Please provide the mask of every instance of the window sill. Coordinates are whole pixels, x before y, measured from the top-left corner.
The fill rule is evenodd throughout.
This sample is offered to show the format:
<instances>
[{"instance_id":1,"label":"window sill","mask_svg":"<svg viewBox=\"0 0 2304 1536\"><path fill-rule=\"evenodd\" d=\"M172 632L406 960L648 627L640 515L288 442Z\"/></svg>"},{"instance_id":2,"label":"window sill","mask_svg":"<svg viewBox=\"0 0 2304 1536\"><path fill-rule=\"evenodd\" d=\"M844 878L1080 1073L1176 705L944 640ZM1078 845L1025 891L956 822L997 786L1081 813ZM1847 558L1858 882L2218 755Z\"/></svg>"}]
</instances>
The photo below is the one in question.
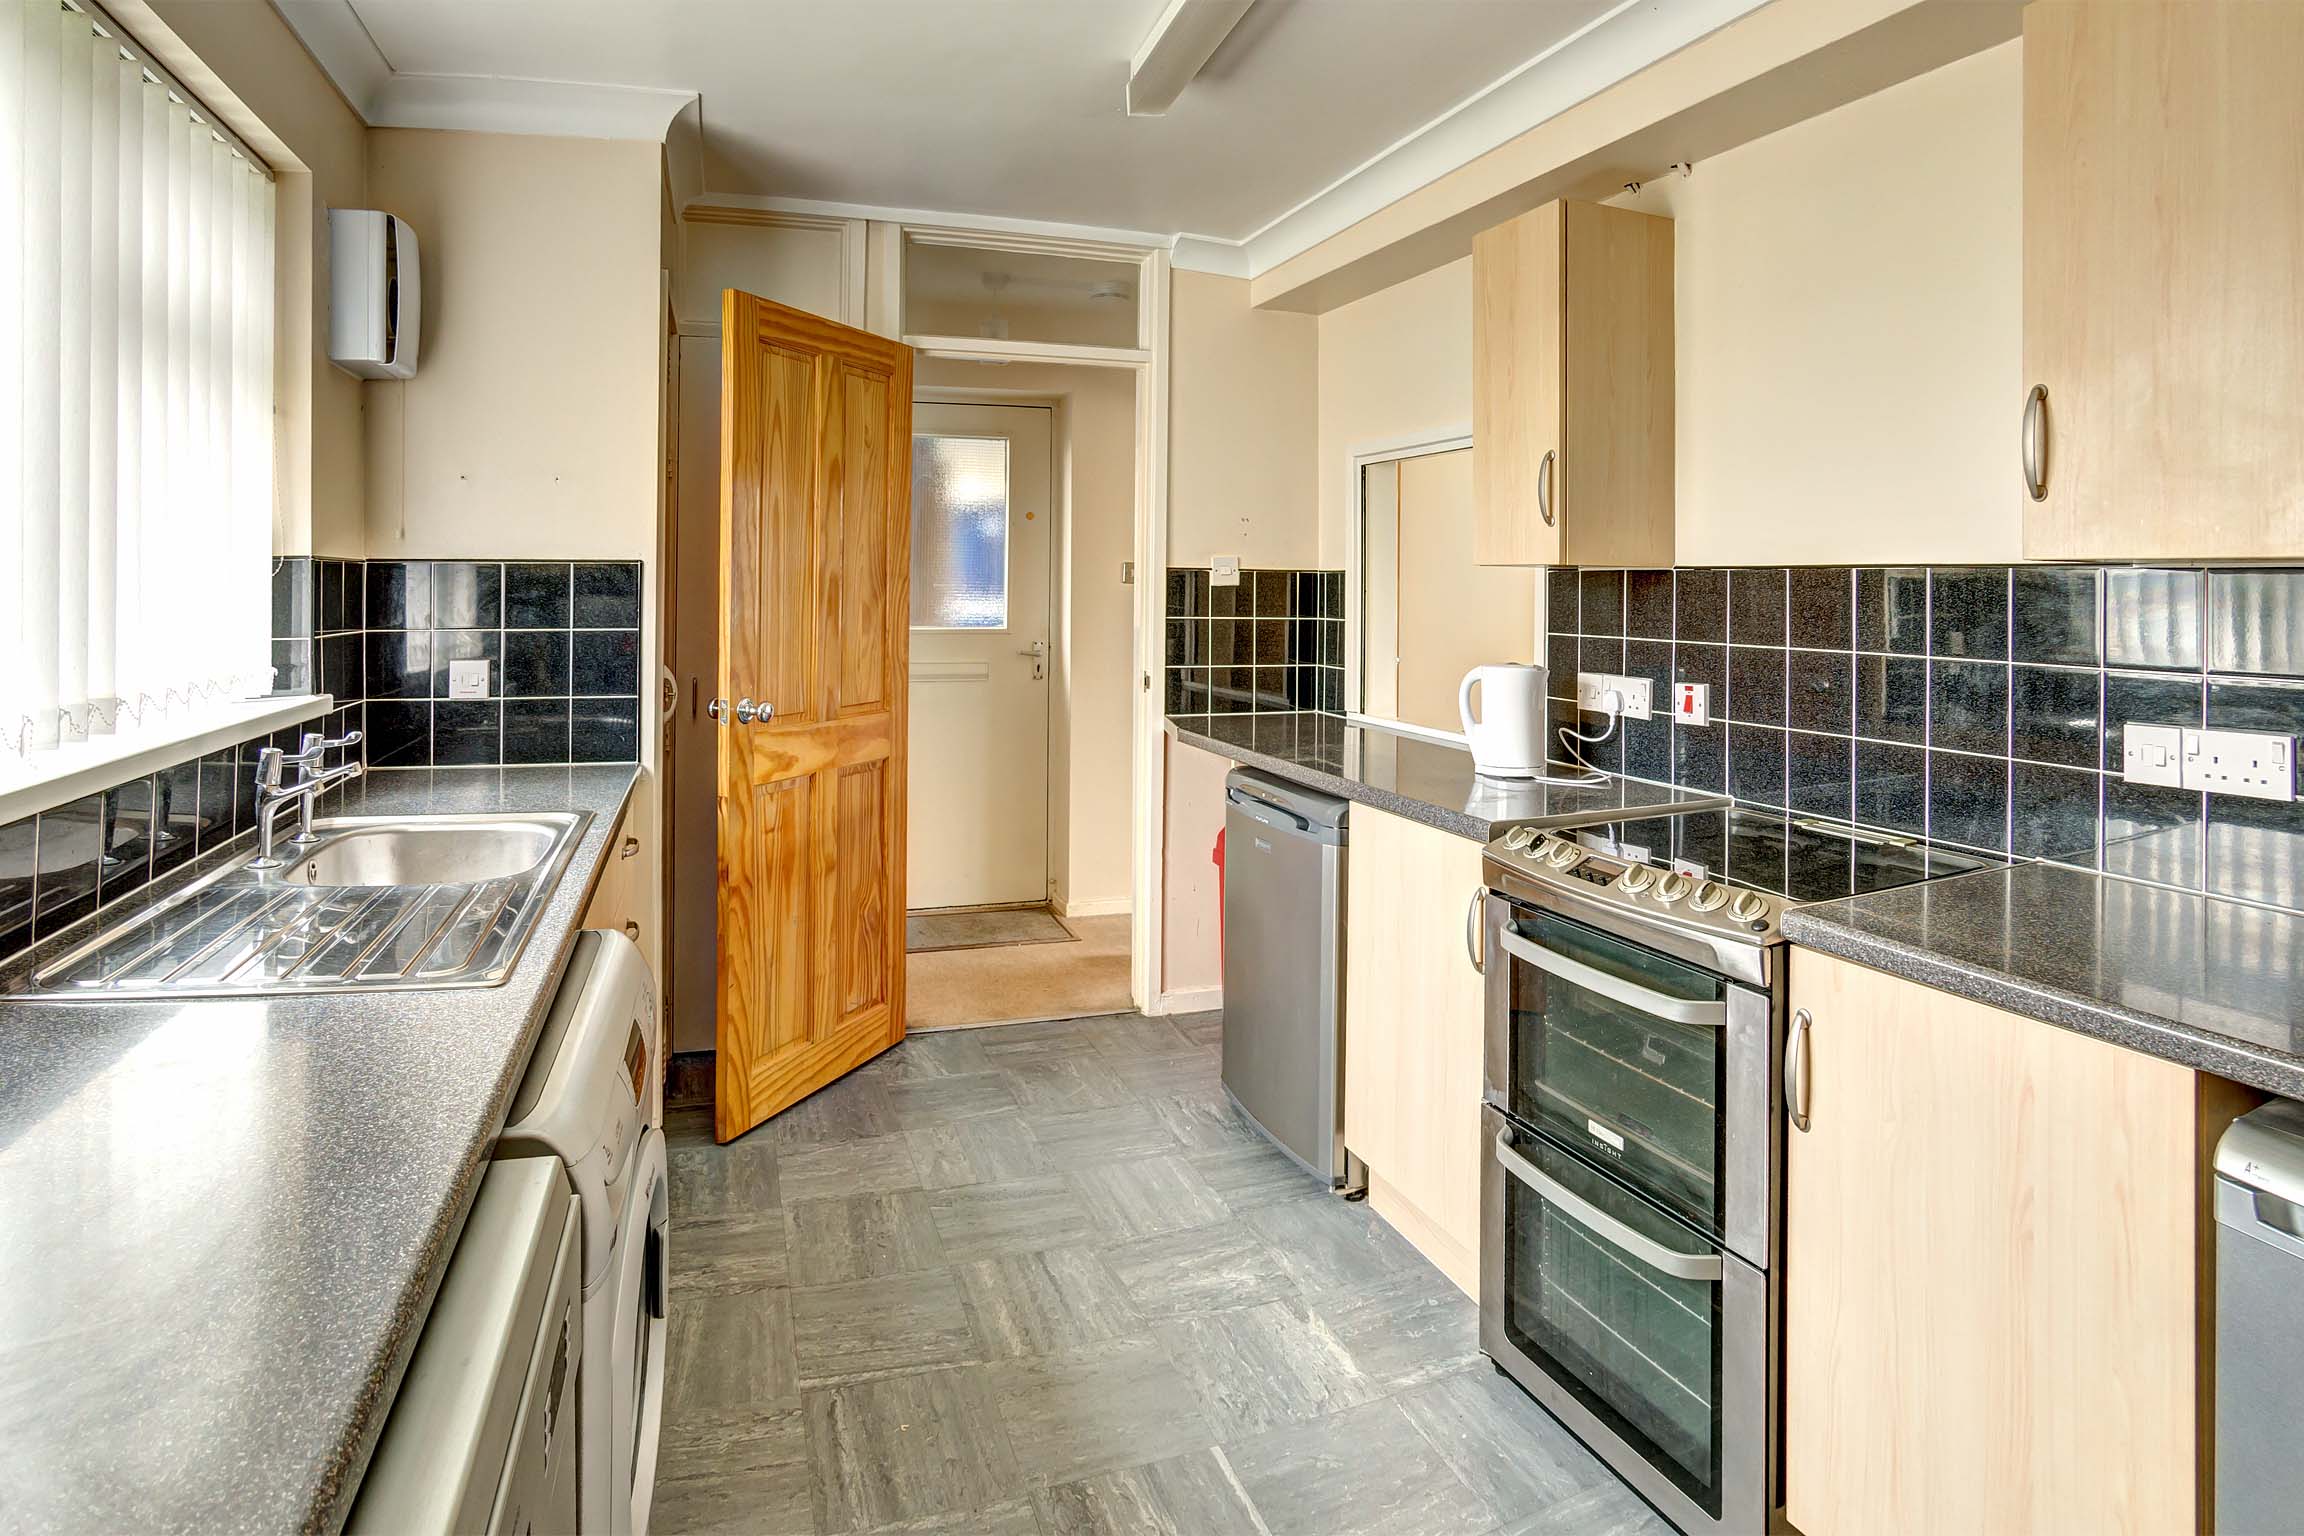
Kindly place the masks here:
<instances>
[{"instance_id":1,"label":"window sill","mask_svg":"<svg viewBox=\"0 0 2304 1536\"><path fill-rule=\"evenodd\" d=\"M323 694L266 698L246 701L204 716L197 726L113 736L43 752L33 765L0 769L0 825L5 825L262 733L315 719L334 707L331 696Z\"/></svg>"}]
</instances>

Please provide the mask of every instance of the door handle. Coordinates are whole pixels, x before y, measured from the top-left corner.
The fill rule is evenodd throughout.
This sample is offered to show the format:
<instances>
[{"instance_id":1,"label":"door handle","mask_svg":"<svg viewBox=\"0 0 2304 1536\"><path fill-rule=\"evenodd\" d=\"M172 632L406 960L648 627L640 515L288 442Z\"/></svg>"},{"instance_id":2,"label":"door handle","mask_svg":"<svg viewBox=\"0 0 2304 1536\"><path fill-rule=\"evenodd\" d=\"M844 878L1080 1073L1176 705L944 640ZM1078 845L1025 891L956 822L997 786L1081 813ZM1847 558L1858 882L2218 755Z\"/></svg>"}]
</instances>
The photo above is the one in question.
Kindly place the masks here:
<instances>
[{"instance_id":1,"label":"door handle","mask_svg":"<svg viewBox=\"0 0 2304 1536\"><path fill-rule=\"evenodd\" d=\"M732 713L735 723L747 725L768 722L774 714L774 706L764 703L755 704L749 697L740 698L732 710L724 697L713 699L706 707L706 713L717 722L727 724Z\"/></svg>"},{"instance_id":2,"label":"door handle","mask_svg":"<svg viewBox=\"0 0 2304 1536\"><path fill-rule=\"evenodd\" d=\"M1783 1073L1783 1092L1787 1113L1793 1127L1802 1132L1810 1130L1809 1097L1808 1036L1814 1021L1808 1009L1795 1010L1787 1043Z\"/></svg>"},{"instance_id":3,"label":"door handle","mask_svg":"<svg viewBox=\"0 0 2304 1536\"><path fill-rule=\"evenodd\" d=\"M1557 450L1547 450L1540 462L1537 490L1538 509L1543 522L1548 527L1556 525L1556 515L1553 503L1553 485L1557 455Z\"/></svg>"},{"instance_id":4,"label":"door handle","mask_svg":"<svg viewBox=\"0 0 2304 1536\"><path fill-rule=\"evenodd\" d=\"M1724 1264L1718 1253L1688 1254L1668 1247L1638 1231L1578 1195L1522 1157L1512 1145L1509 1130L1499 1130L1493 1143L1494 1156L1506 1172L1558 1207L1586 1229L1656 1270L1677 1279L1718 1284L1724 1276Z\"/></svg>"},{"instance_id":5,"label":"door handle","mask_svg":"<svg viewBox=\"0 0 2304 1536\"><path fill-rule=\"evenodd\" d=\"M2020 435L2020 460L2027 493L2033 502L2045 501L2048 441L2047 391L2044 385L2036 384L2027 393Z\"/></svg>"},{"instance_id":6,"label":"door handle","mask_svg":"<svg viewBox=\"0 0 2304 1536\"><path fill-rule=\"evenodd\" d=\"M1723 1028L1727 1022L1727 1002L1674 998L1627 981L1522 938L1508 928L1499 934L1499 941L1508 954L1562 980L1664 1020L1694 1027Z\"/></svg>"},{"instance_id":7,"label":"door handle","mask_svg":"<svg viewBox=\"0 0 2304 1536\"><path fill-rule=\"evenodd\" d=\"M1033 660L1033 679L1038 680L1045 678L1045 662L1049 648L1048 643L1044 640L1036 640L1017 654L1029 657Z\"/></svg>"},{"instance_id":8,"label":"door handle","mask_svg":"<svg viewBox=\"0 0 2304 1536\"><path fill-rule=\"evenodd\" d=\"M1486 893L1485 888L1476 888L1471 897L1466 914L1464 939L1468 958L1476 974L1485 975L1485 958L1479 941L1482 936L1481 921Z\"/></svg>"}]
</instances>

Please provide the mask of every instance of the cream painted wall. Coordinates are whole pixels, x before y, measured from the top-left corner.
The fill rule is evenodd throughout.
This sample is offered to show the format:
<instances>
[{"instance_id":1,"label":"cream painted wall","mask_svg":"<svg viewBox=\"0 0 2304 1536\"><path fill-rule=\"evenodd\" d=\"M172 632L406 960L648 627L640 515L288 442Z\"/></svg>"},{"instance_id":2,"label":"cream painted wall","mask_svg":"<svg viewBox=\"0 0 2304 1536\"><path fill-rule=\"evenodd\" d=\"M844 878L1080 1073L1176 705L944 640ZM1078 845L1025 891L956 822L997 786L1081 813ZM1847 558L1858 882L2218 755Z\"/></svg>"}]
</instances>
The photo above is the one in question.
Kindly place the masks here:
<instances>
[{"instance_id":1,"label":"cream painted wall","mask_svg":"<svg viewBox=\"0 0 2304 1536\"><path fill-rule=\"evenodd\" d=\"M1159 992L1181 1001L1183 1008L1219 1006L1222 1001L1220 881L1210 855L1225 820L1225 777L1232 765L1228 760L1166 736L1166 741L1166 792L1163 876L1163 921Z\"/></svg>"},{"instance_id":2,"label":"cream painted wall","mask_svg":"<svg viewBox=\"0 0 2304 1536\"><path fill-rule=\"evenodd\" d=\"M1412 438L1437 438L1469 432L1471 421L1471 264L1469 256L1318 317L1317 472L1318 522L1317 561L1325 569L1343 568L1349 547L1352 494L1350 456L1355 452Z\"/></svg>"},{"instance_id":3,"label":"cream painted wall","mask_svg":"<svg viewBox=\"0 0 2304 1536\"><path fill-rule=\"evenodd\" d=\"M732 287L837 321L843 319L844 234L839 228L688 222L683 223L683 255L675 287L677 311L683 325L718 326L723 290Z\"/></svg>"},{"instance_id":4,"label":"cream painted wall","mask_svg":"<svg viewBox=\"0 0 2304 1536\"><path fill-rule=\"evenodd\" d=\"M1247 568L1303 568L1317 563L1321 547L1313 461L1318 437L1321 323L1308 316L1251 310L1246 280L1179 271L1172 275L1170 334L1169 562L1178 566L1206 566L1214 555L1236 555Z\"/></svg>"},{"instance_id":5,"label":"cream painted wall","mask_svg":"<svg viewBox=\"0 0 2304 1536\"><path fill-rule=\"evenodd\" d=\"M1676 217L1679 563L2003 562L2021 559L2021 492L2015 464L2021 377L2021 43L2011 41L1698 164L1689 179L1655 181L1629 204Z\"/></svg>"},{"instance_id":6,"label":"cream painted wall","mask_svg":"<svg viewBox=\"0 0 2304 1536\"><path fill-rule=\"evenodd\" d=\"M360 557L364 552L364 460L361 384L326 360L328 293L327 211L332 207L366 207L365 127L270 5L194 0L128 0L111 6L122 22L274 164L277 173L276 272L281 313L276 338L278 431L276 553Z\"/></svg>"},{"instance_id":7,"label":"cream painted wall","mask_svg":"<svg viewBox=\"0 0 2304 1536\"><path fill-rule=\"evenodd\" d=\"M1040 364L985 365L924 357L916 364L915 389L947 399L1043 398L1057 402L1059 529L1055 664L1051 668L1051 877L1062 909L1092 915L1126 911L1130 903L1131 691L1134 589L1121 583L1122 564L1132 558L1134 505L1135 375L1131 370Z\"/></svg>"}]
</instances>

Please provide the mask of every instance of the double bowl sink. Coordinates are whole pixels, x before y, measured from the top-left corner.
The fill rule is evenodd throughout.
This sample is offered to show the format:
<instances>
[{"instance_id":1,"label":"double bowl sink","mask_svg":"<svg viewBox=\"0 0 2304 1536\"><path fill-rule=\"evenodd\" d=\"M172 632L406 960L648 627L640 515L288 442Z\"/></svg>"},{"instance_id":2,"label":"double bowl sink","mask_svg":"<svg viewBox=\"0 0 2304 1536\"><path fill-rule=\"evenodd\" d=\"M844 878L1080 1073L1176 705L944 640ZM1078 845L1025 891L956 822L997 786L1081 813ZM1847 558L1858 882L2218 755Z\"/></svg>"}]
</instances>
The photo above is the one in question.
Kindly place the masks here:
<instances>
[{"instance_id":1,"label":"double bowl sink","mask_svg":"<svg viewBox=\"0 0 2304 1536\"><path fill-rule=\"evenodd\" d=\"M252 852L129 916L101 915L90 938L26 975L13 994L23 999L126 999L471 987L501 984L508 976L591 818L587 812L543 812L512 815L446 815L411 818L338 817L316 822L314 843L281 845L277 867L260 867Z\"/></svg>"}]
</instances>

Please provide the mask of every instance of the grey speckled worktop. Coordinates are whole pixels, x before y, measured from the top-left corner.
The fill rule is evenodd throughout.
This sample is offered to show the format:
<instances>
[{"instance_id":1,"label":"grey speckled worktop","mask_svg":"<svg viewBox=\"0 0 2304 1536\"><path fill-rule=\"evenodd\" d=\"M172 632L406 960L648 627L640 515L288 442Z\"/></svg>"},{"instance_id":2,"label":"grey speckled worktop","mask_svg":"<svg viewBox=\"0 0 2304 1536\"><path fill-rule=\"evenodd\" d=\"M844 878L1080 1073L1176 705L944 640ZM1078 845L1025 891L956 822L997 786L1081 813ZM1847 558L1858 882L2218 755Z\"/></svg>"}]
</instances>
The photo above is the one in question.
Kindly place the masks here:
<instances>
[{"instance_id":1,"label":"grey speckled worktop","mask_svg":"<svg viewBox=\"0 0 2304 1536\"><path fill-rule=\"evenodd\" d=\"M0 1003L0 1493L0 1532L322 1532L340 1527L531 1050L635 771L633 767L382 771L348 787L324 815L579 809L594 815L508 982L499 988L165 1003Z\"/></svg>"},{"instance_id":2,"label":"grey speckled worktop","mask_svg":"<svg viewBox=\"0 0 2304 1536\"><path fill-rule=\"evenodd\" d=\"M1727 798L1613 776L1593 787L1564 786L1480 777L1466 749L1349 722L1338 716L1304 713L1169 716L1169 725L1181 741L1275 776L1484 843L1515 825L1560 826L1592 822L1667 805L1689 807L1727 804Z\"/></svg>"},{"instance_id":3,"label":"grey speckled worktop","mask_svg":"<svg viewBox=\"0 0 2304 1536\"><path fill-rule=\"evenodd\" d=\"M1795 943L2288 1097L2304 1098L2304 917L2049 864L2025 864L1790 910L1782 932Z\"/></svg>"}]
</instances>

